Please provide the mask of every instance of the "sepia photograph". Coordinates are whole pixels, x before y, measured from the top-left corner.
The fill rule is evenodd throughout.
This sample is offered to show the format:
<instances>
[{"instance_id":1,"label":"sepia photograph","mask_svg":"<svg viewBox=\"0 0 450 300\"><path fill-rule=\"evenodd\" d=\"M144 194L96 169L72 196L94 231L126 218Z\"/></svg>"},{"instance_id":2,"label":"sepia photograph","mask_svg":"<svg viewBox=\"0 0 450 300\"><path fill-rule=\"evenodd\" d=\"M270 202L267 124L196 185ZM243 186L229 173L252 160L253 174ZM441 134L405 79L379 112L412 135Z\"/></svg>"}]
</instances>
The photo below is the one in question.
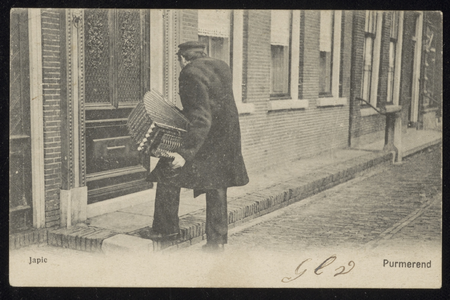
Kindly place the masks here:
<instances>
[{"instance_id":1,"label":"sepia photograph","mask_svg":"<svg viewBox=\"0 0 450 300\"><path fill-rule=\"evenodd\" d=\"M221 9L15 8L10 10L9 157L9 284L14 287L98 287L329 288L440 289L442 285L442 249L443 15L441 11Z\"/></svg>"}]
</instances>

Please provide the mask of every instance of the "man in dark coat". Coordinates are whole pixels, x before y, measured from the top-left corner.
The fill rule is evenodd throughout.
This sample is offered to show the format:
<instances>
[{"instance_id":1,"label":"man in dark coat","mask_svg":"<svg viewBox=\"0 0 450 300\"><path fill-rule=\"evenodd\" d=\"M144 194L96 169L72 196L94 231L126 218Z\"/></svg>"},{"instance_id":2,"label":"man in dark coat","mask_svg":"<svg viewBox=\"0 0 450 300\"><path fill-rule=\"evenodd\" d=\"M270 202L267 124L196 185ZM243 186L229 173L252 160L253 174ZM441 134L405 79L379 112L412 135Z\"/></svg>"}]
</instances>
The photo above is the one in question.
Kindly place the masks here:
<instances>
[{"instance_id":1,"label":"man in dark coat","mask_svg":"<svg viewBox=\"0 0 450 300\"><path fill-rule=\"evenodd\" d=\"M228 187L245 185L249 182L241 151L241 145L239 117L232 90L232 79L230 69L226 63L220 60L207 57L203 51L205 46L197 42L188 42L179 45L178 58L182 69L179 79L179 92L183 108L183 114L187 117L191 124L180 148L177 153L173 153L174 159L161 159L155 168L149 176L148 180L158 182L156 193L154 219L150 237L156 238L175 237L179 234L178 212L180 188L186 188L193 189L195 197L202 193L206 193L206 227L207 243L204 247L212 250L223 249L223 245L227 243L228 221L226 192Z\"/></svg>"}]
</instances>

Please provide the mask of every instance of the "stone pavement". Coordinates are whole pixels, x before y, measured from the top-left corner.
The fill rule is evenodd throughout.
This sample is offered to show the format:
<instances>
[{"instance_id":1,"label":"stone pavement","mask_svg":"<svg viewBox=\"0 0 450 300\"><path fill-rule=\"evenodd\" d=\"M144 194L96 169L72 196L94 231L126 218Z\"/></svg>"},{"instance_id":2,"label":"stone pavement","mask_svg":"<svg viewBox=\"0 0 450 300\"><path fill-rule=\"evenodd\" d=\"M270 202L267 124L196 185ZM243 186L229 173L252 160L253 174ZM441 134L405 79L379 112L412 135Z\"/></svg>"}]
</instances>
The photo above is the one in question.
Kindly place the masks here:
<instances>
[{"instance_id":1,"label":"stone pavement","mask_svg":"<svg viewBox=\"0 0 450 300\"><path fill-rule=\"evenodd\" d=\"M306 204L302 201L281 210L276 217L236 233L230 237L227 251L246 251L250 249L254 252L267 251L274 253L293 253L301 251L343 248L348 249L372 249L376 247L413 248L440 249L442 229L441 219L442 215L441 173L441 150L435 147L426 151L406 159L403 164L387 166L357 179L312 196Z\"/></svg>"},{"instance_id":2,"label":"stone pavement","mask_svg":"<svg viewBox=\"0 0 450 300\"><path fill-rule=\"evenodd\" d=\"M299 160L259 174L250 174L250 182L247 186L238 188L230 188L228 192L229 228L233 229L248 221L284 207L354 178L362 175L374 167L382 168L392 163L392 154L370 149L343 149L327 153L323 153L319 156ZM46 237L47 243L51 245L87 251L112 251L129 250L138 247L156 251L164 249L169 251L190 246L205 239L205 202L204 195L193 200L192 191L182 191L180 210L181 239L167 244L153 243L149 240L141 239L139 233L151 224L153 212L153 198L149 196L149 202L120 210L113 213L98 216L90 219L90 225L83 224L69 228L65 228L49 231ZM412 149L416 151L440 143L442 139L440 132L430 131L425 133L416 131L411 133L409 142L403 142L404 153ZM30 237L10 238L10 248L29 244Z\"/></svg>"}]
</instances>

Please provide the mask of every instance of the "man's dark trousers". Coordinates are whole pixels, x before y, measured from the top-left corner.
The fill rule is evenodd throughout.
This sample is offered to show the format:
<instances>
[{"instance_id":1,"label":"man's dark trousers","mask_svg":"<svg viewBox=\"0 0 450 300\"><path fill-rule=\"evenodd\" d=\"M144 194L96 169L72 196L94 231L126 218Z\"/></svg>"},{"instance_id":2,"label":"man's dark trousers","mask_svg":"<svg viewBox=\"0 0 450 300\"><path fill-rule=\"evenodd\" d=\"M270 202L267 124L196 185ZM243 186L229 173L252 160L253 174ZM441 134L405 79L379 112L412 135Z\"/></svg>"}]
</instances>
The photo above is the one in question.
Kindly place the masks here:
<instances>
[{"instance_id":1,"label":"man's dark trousers","mask_svg":"<svg viewBox=\"0 0 450 300\"><path fill-rule=\"evenodd\" d=\"M155 207L153 226L152 225L154 231L165 235L166 234L179 233L179 223L178 210L180 198L180 188L175 186L158 183L156 188ZM208 243L225 244L227 243L228 222L227 205L227 188L223 188L217 189L206 190L206 233Z\"/></svg>"}]
</instances>

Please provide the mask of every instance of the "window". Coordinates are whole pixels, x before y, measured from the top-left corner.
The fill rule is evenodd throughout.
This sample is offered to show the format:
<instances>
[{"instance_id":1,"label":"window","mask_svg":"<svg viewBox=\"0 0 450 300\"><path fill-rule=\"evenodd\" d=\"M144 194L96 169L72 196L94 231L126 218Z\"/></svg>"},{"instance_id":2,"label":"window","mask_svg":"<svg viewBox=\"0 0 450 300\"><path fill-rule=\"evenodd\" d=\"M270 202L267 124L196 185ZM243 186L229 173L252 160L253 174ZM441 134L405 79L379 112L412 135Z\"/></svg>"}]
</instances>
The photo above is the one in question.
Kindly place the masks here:
<instances>
[{"instance_id":1,"label":"window","mask_svg":"<svg viewBox=\"0 0 450 300\"><path fill-rule=\"evenodd\" d=\"M272 97L281 97L289 95L290 52L291 26L291 11L277 10L271 10L271 51L270 88L270 93Z\"/></svg>"},{"instance_id":2,"label":"window","mask_svg":"<svg viewBox=\"0 0 450 300\"><path fill-rule=\"evenodd\" d=\"M206 45L205 52L211 57L219 59L224 61L228 64L230 64L230 45L231 13L229 10L198 10L198 35L199 41Z\"/></svg>"},{"instance_id":3,"label":"window","mask_svg":"<svg viewBox=\"0 0 450 300\"><path fill-rule=\"evenodd\" d=\"M397 49L398 45L399 25L399 18L400 12L391 12L391 24L390 33L389 56L389 63L388 76L387 99L387 103L392 104L394 99L394 86L395 70Z\"/></svg>"},{"instance_id":4,"label":"window","mask_svg":"<svg viewBox=\"0 0 450 300\"><path fill-rule=\"evenodd\" d=\"M342 11L320 11L320 20L319 29L320 29L319 40L319 98L316 103L317 106L331 106L344 105L347 103L347 99L341 96L341 57L342 15Z\"/></svg>"},{"instance_id":5,"label":"window","mask_svg":"<svg viewBox=\"0 0 450 300\"><path fill-rule=\"evenodd\" d=\"M271 11L272 20L271 25L271 58L270 91L272 98L269 102L268 111L273 111L291 109L304 109L308 107L309 103L307 99L299 100L299 92L300 52L300 23L301 14L299 10L291 11ZM284 65L283 69L280 65Z\"/></svg>"},{"instance_id":6,"label":"window","mask_svg":"<svg viewBox=\"0 0 450 300\"><path fill-rule=\"evenodd\" d=\"M362 86L362 98L376 107L377 101L377 92L379 68L380 46L381 45L380 41L379 32L381 32L382 15L380 13L372 11L366 11L365 29L364 56Z\"/></svg>"},{"instance_id":7,"label":"window","mask_svg":"<svg viewBox=\"0 0 450 300\"><path fill-rule=\"evenodd\" d=\"M320 11L320 62L319 67L320 71L319 82L319 94L322 96L332 96L332 77L333 55L333 32L334 18L335 16L334 11Z\"/></svg>"}]
</instances>

